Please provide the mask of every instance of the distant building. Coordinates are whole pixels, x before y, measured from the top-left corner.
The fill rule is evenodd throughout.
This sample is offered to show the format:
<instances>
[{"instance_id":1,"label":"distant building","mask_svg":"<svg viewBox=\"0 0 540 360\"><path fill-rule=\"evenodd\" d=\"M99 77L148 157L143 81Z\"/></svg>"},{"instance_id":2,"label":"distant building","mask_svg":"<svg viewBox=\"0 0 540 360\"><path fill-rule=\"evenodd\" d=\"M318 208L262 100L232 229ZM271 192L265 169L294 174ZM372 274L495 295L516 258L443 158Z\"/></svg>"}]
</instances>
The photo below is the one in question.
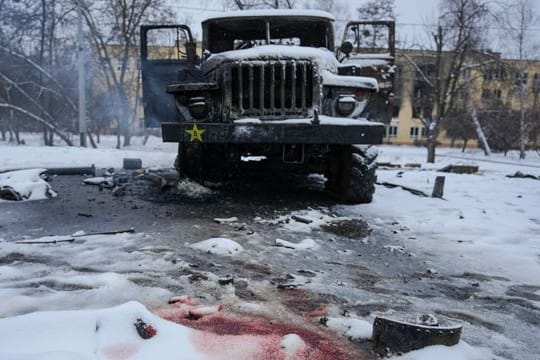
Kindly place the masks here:
<instances>
[{"instance_id":1,"label":"distant building","mask_svg":"<svg viewBox=\"0 0 540 360\"><path fill-rule=\"evenodd\" d=\"M432 76L435 69L436 54L424 51L403 49L398 51L396 61L398 72L395 89L397 95L396 99L393 119L387 127L385 142L391 144L422 144L426 137L427 132L424 123L421 118L429 122L432 109L430 104L416 100L425 98L425 92L430 91L429 87L425 86L425 80L419 71L428 76ZM466 60L466 64L471 66L470 79L470 92L474 106L482 118L486 118L488 123L490 116L499 121L501 116L506 116L502 112L509 110L517 111L520 107L519 97L520 69L521 63L517 60L501 59L500 54L488 52L484 53L478 52ZM536 118L527 120L540 126L539 110L540 104L538 97L540 90L540 61L531 61L527 60L523 62L525 69L522 81L525 91L525 107L529 115ZM467 93L465 72L463 70L457 94L456 105L463 111L461 115L462 127L469 126L466 136L470 135L467 146L478 146L472 126L471 115L466 105ZM452 132L450 119L445 119L446 124L439 136L439 142L444 145L452 145L463 146L464 139ZM530 144L536 144L539 140L538 126L528 126Z\"/></svg>"}]
</instances>

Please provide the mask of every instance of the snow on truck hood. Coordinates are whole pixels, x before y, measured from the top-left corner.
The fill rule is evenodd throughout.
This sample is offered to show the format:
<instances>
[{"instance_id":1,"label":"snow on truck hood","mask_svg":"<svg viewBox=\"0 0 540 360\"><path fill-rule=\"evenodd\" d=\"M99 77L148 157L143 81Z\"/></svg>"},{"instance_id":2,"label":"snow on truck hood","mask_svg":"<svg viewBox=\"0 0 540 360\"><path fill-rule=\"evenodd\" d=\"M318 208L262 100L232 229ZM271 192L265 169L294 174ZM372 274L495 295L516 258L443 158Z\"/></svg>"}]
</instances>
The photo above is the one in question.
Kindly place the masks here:
<instances>
[{"instance_id":1,"label":"snow on truck hood","mask_svg":"<svg viewBox=\"0 0 540 360\"><path fill-rule=\"evenodd\" d=\"M375 78L359 76L348 76L338 75L330 72L325 69L322 73L323 85L331 86L350 87L363 88L368 89L374 91L378 91L378 83Z\"/></svg>"},{"instance_id":2,"label":"snow on truck hood","mask_svg":"<svg viewBox=\"0 0 540 360\"><path fill-rule=\"evenodd\" d=\"M256 61L298 59L310 60L318 64L320 68L324 85L367 88L376 91L378 87L376 79L367 77L347 76L336 75L340 64L335 57L334 53L324 48L317 48L296 46L278 45L264 45L248 49L228 51L212 55L208 58L204 65L206 71L210 71L224 62L229 61Z\"/></svg>"},{"instance_id":3,"label":"snow on truck hood","mask_svg":"<svg viewBox=\"0 0 540 360\"><path fill-rule=\"evenodd\" d=\"M336 72L339 64L332 52L324 48L318 48L297 46L279 45L263 45L247 49L228 51L214 54L208 58L205 64L210 69L225 61L236 61L259 60L263 61L270 60L303 59L315 61L324 69Z\"/></svg>"}]
</instances>

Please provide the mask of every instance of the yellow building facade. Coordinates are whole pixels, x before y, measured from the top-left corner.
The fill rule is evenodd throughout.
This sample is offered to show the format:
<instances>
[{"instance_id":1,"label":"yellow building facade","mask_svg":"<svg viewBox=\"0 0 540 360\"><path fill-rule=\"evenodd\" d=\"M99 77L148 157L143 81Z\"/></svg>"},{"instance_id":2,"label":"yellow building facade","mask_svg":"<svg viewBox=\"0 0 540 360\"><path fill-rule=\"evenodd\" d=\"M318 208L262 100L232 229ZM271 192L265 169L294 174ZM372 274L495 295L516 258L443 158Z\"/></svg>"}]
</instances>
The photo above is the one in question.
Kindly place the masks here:
<instances>
[{"instance_id":1,"label":"yellow building facade","mask_svg":"<svg viewBox=\"0 0 540 360\"><path fill-rule=\"evenodd\" d=\"M524 75L522 81L524 88L524 102L526 110L538 113L540 106L539 96L540 92L540 60L527 60L521 62L517 60L501 59L498 54L488 53L478 53L466 62L472 66L470 74L470 92L473 105L478 112L489 112L495 98L510 109L517 111L520 107L519 83L522 66ZM417 66L421 67L422 71L429 71L429 65L434 66L435 56L425 52L410 50L402 50L397 52L396 63L399 69L395 87L398 97L392 121L387 126L385 143L396 144L421 145L426 138L426 129L421 117L414 105L414 101L417 81L421 81L418 71ZM463 146L463 140L449 137L443 127L439 135L439 143L444 146ZM466 101L466 91L465 72L463 72L458 93L462 101ZM479 144L474 138L467 142L468 147L475 147ZM467 118L471 114L465 114ZM540 119L535 119L540 123Z\"/></svg>"}]
</instances>

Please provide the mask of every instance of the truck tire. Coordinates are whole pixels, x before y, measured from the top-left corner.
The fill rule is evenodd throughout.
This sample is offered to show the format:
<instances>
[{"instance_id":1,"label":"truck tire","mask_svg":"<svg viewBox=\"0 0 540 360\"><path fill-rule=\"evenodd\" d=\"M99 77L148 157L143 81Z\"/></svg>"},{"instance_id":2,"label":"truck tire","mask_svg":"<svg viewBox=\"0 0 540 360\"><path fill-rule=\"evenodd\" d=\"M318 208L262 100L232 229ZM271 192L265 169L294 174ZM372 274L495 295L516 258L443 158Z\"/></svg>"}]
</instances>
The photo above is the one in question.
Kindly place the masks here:
<instances>
[{"instance_id":1,"label":"truck tire","mask_svg":"<svg viewBox=\"0 0 540 360\"><path fill-rule=\"evenodd\" d=\"M350 204L371 203L375 191L376 175L376 163L377 153L368 147L346 145L340 146L334 151L334 158L336 165L327 182L327 187L341 202Z\"/></svg>"}]
</instances>

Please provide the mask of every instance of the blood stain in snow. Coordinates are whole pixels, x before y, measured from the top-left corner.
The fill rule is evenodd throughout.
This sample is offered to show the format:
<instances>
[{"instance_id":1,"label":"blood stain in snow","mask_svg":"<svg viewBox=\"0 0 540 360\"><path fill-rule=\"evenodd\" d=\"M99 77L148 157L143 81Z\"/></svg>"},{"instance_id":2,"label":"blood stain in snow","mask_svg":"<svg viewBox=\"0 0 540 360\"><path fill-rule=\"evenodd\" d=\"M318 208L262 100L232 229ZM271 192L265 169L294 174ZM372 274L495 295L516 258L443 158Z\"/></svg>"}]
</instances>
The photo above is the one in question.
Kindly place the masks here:
<instances>
[{"instance_id":1,"label":"blood stain in snow","mask_svg":"<svg viewBox=\"0 0 540 360\"><path fill-rule=\"evenodd\" d=\"M285 359L285 353L281 348L281 343L285 335L296 334L305 342L306 346L298 350L291 359L329 360L352 359L359 359L358 354L354 357L348 354L344 344L338 344L337 340L332 340L316 333L296 326L278 323L269 319L252 317L226 316L220 313L205 316L197 320L191 320L174 316L170 318L171 313L164 314L166 319L200 331L194 331L192 338L194 345L202 351L211 354L223 353L224 358L237 358L269 360L274 359ZM250 353L245 344L253 344L254 348Z\"/></svg>"},{"instance_id":2,"label":"blood stain in snow","mask_svg":"<svg viewBox=\"0 0 540 360\"><path fill-rule=\"evenodd\" d=\"M140 345L135 343L114 343L116 344L108 345L100 349L101 356L102 354L105 359L112 360L126 360L130 358L139 351Z\"/></svg>"}]
</instances>

